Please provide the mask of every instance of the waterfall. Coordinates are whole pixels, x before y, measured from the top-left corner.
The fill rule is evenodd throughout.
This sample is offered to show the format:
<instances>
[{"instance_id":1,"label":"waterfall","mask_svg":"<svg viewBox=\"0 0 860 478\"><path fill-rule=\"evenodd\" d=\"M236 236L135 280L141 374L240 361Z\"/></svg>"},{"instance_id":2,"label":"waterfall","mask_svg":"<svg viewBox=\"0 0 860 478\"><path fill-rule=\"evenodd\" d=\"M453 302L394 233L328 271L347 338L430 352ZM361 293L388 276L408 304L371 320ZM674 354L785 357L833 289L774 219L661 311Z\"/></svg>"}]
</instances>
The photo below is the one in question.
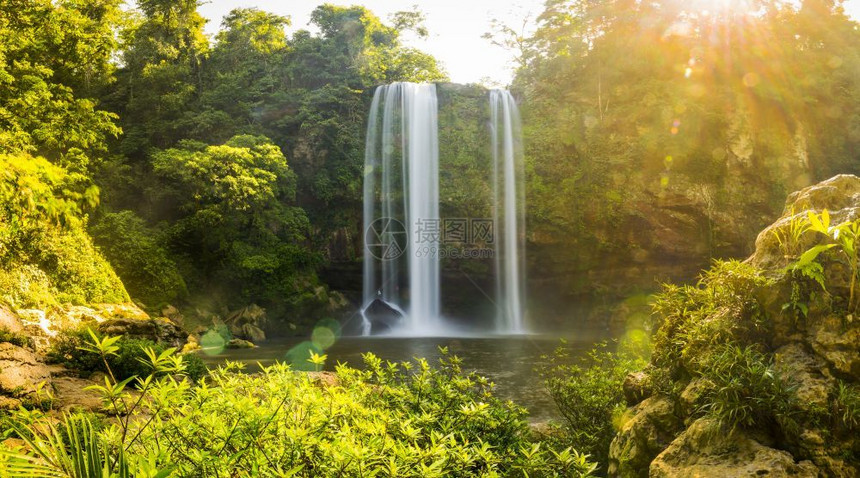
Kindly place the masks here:
<instances>
[{"instance_id":1,"label":"waterfall","mask_svg":"<svg viewBox=\"0 0 860 478\"><path fill-rule=\"evenodd\" d=\"M494 199L493 215L496 241L496 288L497 306L496 331L503 333L520 333L524 331L524 251L525 247L524 188L523 184L524 170L521 124L516 102L509 91L495 89L490 91L490 116L492 163L492 179Z\"/></svg>"},{"instance_id":2,"label":"waterfall","mask_svg":"<svg viewBox=\"0 0 860 478\"><path fill-rule=\"evenodd\" d=\"M363 312L375 299L380 299L397 311L405 311L405 332L417 334L435 331L439 324L439 235L432 230L439 225L438 132L436 86L432 84L394 83L377 88L372 102L366 140L364 182L364 227L366 244L364 256ZM370 333L370 323L362 312L364 334ZM407 282L400 273L405 270Z\"/></svg>"},{"instance_id":3,"label":"waterfall","mask_svg":"<svg viewBox=\"0 0 860 478\"><path fill-rule=\"evenodd\" d=\"M444 333L440 312L440 245L438 110L436 85L400 82L378 87L374 94L368 119L363 190L365 247L364 252L362 326L365 336L372 331L367 309L378 300L404 317L397 331L412 335ZM489 95L491 164L489 168L493 194L494 254L497 310L494 331L500 333L520 333L525 330L523 318L524 225L523 158L519 113L513 97L507 90L492 90Z\"/></svg>"}]
</instances>

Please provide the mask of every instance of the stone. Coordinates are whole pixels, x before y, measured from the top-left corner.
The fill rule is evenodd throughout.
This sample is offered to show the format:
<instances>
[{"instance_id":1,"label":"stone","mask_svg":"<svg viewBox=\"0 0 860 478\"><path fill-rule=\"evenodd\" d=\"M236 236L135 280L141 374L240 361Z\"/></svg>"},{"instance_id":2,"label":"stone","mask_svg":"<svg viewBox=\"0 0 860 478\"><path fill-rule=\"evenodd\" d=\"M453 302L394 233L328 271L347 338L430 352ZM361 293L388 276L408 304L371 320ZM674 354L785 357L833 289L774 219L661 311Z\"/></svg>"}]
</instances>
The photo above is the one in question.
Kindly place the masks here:
<instances>
[{"instance_id":1,"label":"stone","mask_svg":"<svg viewBox=\"0 0 860 478\"><path fill-rule=\"evenodd\" d=\"M257 327L253 325L249 324L244 324L241 328L241 332L240 337L243 337L253 342L261 342L266 340L266 335L264 331Z\"/></svg>"},{"instance_id":2,"label":"stone","mask_svg":"<svg viewBox=\"0 0 860 478\"><path fill-rule=\"evenodd\" d=\"M184 325L184 317L182 313L177 308L172 305L166 305L161 311L161 315L180 325Z\"/></svg>"},{"instance_id":3,"label":"stone","mask_svg":"<svg viewBox=\"0 0 860 478\"><path fill-rule=\"evenodd\" d=\"M251 305L229 313L224 321L233 336L237 338L257 342L266 341L266 336L264 330L268 322L266 310L252 303Z\"/></svg>"},{"instance_id":4,"label":"stone","mask_svg":"<svg viewBox=\"0 0 860 478\"><path fill-rule=\"evenodd\" d=\"M19 396L34 392L39 387L40 383L50 384L51 380L50 373L46 365L40 361L34 353L24 348L8 343L0 343L0 391L8 395Z\"/></svg>"},{"instance_id":5,"label":"stone","mask_svg":"<svg viewBox=\"0 0 860 478\"><path fill-rule=\"evenodd\" d=\"M701 399L708 388L708 384L703 378L697 378L690 381L681 393L679 397L679 404L681 411L684 416L691 416L699 408Z\"/></svg>"},{"instance_id":6,"label":"stone","mask_svg":"<svg viewBox=\"0 0 860 478\"><path fill-rule=\"evenodd\" d=\"M860 218L860 178L852 175L839 175L832 178L789 195L783 216L771 225L764 229L756 238L754 254L748 259L753 265L766 270L780 270L797 257L787 256L778 239L778 234L785 234L793 221L806 220L808 210L818 213L827 208L831 219L831 225ZM806 231L795 246L796 251L804 251L826 240L822 234L812 231Z\"/></svg>"},{"instance_id":7,"label":"stone","mask_svg":"<svg viewBox=\"0 0 860 478\"><path fill-rule=\"evenodd\" d=\"M98 377L91 379L83 379L75 377L60 377L54 379L52 383L54 390L55 401L54 407L60 410L65 411L82 410L96 412L100 411L104 406L101 395L96 390L87 390L86 387L97 384L104 385L104 378ZM101 378L101 382L97 380Z\"/></svg>"},{"instance_id":8,"label":"stone","mask_svg":"<svg viewBox=\"0 0 860 478\"><path fill-rule=\"evenodd\" d=\"M0 305L0 329L4 329L15 334L20 334L24 333L24 326L17 314L8 307L4 305Z\"/></svg>"},{"instance_id":9,"label":"stone","mask_svg":"<svg viewBox=\"0 0 860 478\"><path fill-rule=\"evenodd\" d=\"M860 381L860 321L855 321L847 325L842 318L831 315L811 325L808 332L810 344L815 353L826 361L830 366L841 374L850 376L856 381Z\"/></svg>"},{"instance_id":10,"label":"stone","mask_svg":"<svg viewBox=\"0 0 860 478\"><path fill-rule=\"evenodd\" d=\"M114 318L98 324L98 330L103 334L113 336L124 336L136 338L148 339L156 342L163 343L181 350L187 340L188 334L180 327L167 318L147 319L142 320L135 318Z\"/></svg>"},{"instance_id":11,"label":"stone","mask_svg":"<svg viewBox=\"0 0 860 478\"><path fill-rule=\"evenodd\" d=\"M631 406L638 404L643 400L650 397L653 392L650 383L650 378L644 371L632 372L627 375L623 381L622 388L627 404Z\"/></svg>"},{"instance_id":12,"label":"stone","mask_svg":"<svg viewBox=\"0 0 860 478\"><path fill-rule=\"evenodd\" d=\"M240 349L255 348L256 346L251 342L243 339L233 338L225 344L225 348L230 349Z\"/></svg>"},{"instance_id":13,"label":"stone","mask_svg":"<svg viewBox=\"0 0 860 478\"><path fill-rule=\"evenodd\" d=\"M649 470L649 478L685 478L693 476L729 478L754 477L766 476L775 477L817 478L821 472L814 464L808 461L797 463L790 453L765 446L736 429L733 433L726 433L718 429L715 423L708 419L703 418L696 421L652 461Z\"/></svg>"},{"instance_id":14,"label":"stone","mask_svg":"<svg viewBox=\"0 0 860 478\"><path fill-rule=\"evenodd\" d=\"M339 379L336 373L328 371L322 371L318 372L306 372L311 380L316 384L324 388L333 387L340 385Z\"/></svg>"},{"instance_id":15,"label":"stone","mask_svg":"<svg viewBox=\"0 0 860 478\"><path fill-rule=\"evenodd\" d=\"M774 354L774 367L784 377L794 383L797 387L795 392L800 403L805 407L813 407L826 408L829 403L829 394L834 384L834 380L821 372L827 366L822 359L806 351L801 343L791 343L776 350Z\"/></svg>"},{"instance_id":16,"label":"stone","mask_svg":"<svg viewBox=\"0 0 860 478\"><path fill-rule=\"evenodd\" d=\"M629 411L633 415L621 427L610 446L610 456L608 472L610 477L647 477L648 466L652 459L665 449L683 427L681 420L676 416L673 402L668 397L657 395L646 399Z\"/></svg>"},{"instance_id":17,"label":"stone","mask_svg":"<svg viewBox=\"0 0 860 478\"><path fill-rule=\"evenodd\" d=\"M0 411L7 410L7 411L16 410L22 403L20 399L0 395Z\"/></svg>"},{"instance_id":18,"label":"stone","mask_svg":"<svg viewBox=\"0 0 860 478\"><path fill-rule=\"evenodd\" d=\"M381 299L376 299L368 305L364 311L365 318L370 321L371 327L371 333L378 333L387 331L395 327L401 323L404 317L402 313L398 311Z\"/></svg>"}]
</instances>

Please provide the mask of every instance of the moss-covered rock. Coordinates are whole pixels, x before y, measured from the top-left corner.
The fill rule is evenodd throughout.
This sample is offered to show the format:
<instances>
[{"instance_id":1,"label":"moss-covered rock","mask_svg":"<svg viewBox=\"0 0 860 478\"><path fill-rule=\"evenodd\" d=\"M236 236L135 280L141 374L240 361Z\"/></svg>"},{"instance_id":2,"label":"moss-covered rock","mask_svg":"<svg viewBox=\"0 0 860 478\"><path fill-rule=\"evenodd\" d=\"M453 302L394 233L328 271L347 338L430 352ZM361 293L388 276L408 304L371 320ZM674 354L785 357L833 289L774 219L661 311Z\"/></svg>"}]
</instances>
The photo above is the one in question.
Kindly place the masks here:
<instances>
[{"instance_id":1,"label":"moss-covered rock","mask_svg":"<svg viewBox=\"0 0 860 478\"><path fill-rule=\"evenodd\" d=\"M847 477L860 475L860 445L854 437L860 429L860 321L857 316L858 272L846 237L852 230L838 225L860 220L860 177L841 175L790 195L782 216L758 236L755 253L744 263L732 262L717 263L696 286L667 286L655 302L656 330L652 362L646 371L656 394L628 411L632 416L613 441L610 454L612 476L831 476ZM672 411L682 425L673 430L661 449L644 445L655 433L651 403Z\"/></svg>"}]
</instances>

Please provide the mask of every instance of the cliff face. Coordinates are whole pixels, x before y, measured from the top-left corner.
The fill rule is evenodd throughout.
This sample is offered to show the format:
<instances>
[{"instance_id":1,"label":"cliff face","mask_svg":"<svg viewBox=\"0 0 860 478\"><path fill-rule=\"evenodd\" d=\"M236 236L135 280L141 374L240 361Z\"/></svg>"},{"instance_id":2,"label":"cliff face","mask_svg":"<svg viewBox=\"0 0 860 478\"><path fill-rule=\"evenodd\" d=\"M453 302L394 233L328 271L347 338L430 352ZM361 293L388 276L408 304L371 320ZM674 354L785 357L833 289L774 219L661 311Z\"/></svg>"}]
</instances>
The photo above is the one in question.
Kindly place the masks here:
<instances>
[{"instance_id":1,"label":"cliff face","mask_svg":"<svg viewBox=\"0 0 860 478\"><path fill-rule=\"evenodd\" d=\"M860 440L856 439L860 418L860 339L857 248L860 244L860 178L843 174L790 195L781 218L758 235L755 251L744 263L720 263L704 274L697 287L667 287L656 302L655 317L659 326L654 338L654 356L644 375L625 383L631 407L611 446L611 476L815 476L857 476L860 471Z\"/></svg>"}]
</instances>

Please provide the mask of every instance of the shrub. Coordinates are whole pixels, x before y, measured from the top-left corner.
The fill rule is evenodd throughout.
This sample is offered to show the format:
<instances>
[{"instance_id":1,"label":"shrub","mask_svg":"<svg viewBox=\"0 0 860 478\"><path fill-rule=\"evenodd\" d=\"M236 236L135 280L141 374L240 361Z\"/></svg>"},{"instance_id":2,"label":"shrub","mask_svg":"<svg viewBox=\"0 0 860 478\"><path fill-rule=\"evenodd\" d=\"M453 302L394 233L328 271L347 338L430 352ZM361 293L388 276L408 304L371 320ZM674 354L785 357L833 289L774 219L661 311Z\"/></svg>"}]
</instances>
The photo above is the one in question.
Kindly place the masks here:
<instances>
[{"instance_id":1,"label":"shrub","mask_svg":"<svg viewBox=\"0 0 860 478\"><path fill-rule=\"evenodd\" d=\"M602 343L571 365L571 349L559 346L551 360L551 366L542 374L546 388L564 418L563 434L562 439L566 444L581 452L589 454L605 473L608 464L609 446L616 433L614 425L615 419L626 407L622 387L623 380L628 373L644 366L645 360L625 353L616 354L607 350L608 344Z\"/></svg>"},{"instance_id":2,"label":"shrub","mask_svg":"<svg viewBox=\"0 0 860 478\"><path fill-rule=\"evenodd\" d=\"M763 353L754 346L742 347L730 343L717 348L703 359L700 373L706 382L706 386L699 412L712 417L723 429L732 430L738 427L745 428L767 428L777 423L785 429L797 428L796 420L801 412L794 391L794 385L779 375L773 368L772 357Z\"/></svg>"},{"instance_id":3,"label":"shrub","mask_svg":"<svg viewBox=\"0 0 860 478\"><path fill-rule=\"evenodd\" d=\"M79 304L100 302L104 303L123 302L129 300L125 289L111 267L96 249L84 229L86 219L85 212L98 203L98 189L80 174L71 173L41 158L22 154L16 155L0 154L0 265L0 299L17 308L54 306L58 303L69 302Z\"/></svg>"},{"instance_id":4,"label":"shrub","mask_svg":"<svg viewBox=\"0 0 860 478\"><path fill-rule=\"evenodd\" d=\"M89 329L75 329L66 331L55 339L48 353L48 357L51 361L62 364L71 369L76 370L82 375L89 375L97 371L107 373L108 369L104 361L96 352L86 349L85 345L90 341ZM143 339L128 337L120 337L116 342L117 350L113 355L107 356L106 361L117 380L124 380L131 377L146 377L151 371L148 364L141 362L145 357L144 349L150 348L159 354L166 350L165 346L147 339ZM201 358L192 354L185 357L186 367L186 374L193 380L198 380L208 372ZM103 338L97 333L97 338Z\"/></svg>"},{"instance_id":5,"label":"shrub","mask_svg":"<svg viewBox=\"0 0 860 478\"><path fill-rule=\"evenodd\" d=\"M183 297L186 293L186 285L176 265L160 242L156 231L148 227L144 220L131 211L105 214L91 230L96 242L114 267L133 297L152 307L157 307Z\"/></svg>"},{"instance_id":6,"label":"shrub","mask_svg":"<svg viewBox=\"0 0 860 478\"><path fill-rule=\"evenodd\" d=\"M653 340L653 361L656 366L669 369L673 378L682 365L694 367L699 357L706 355L710 348L720 344L735 342L746 345L767 341L769 326L756 295L757 290L770 282L754 266L736 261L716 261L711 269L704 272L696 286L665 285L662 293L658 295L654 303L655 333Z\"/></svg>"},{"instance_id":7,"label":"shrub","mask_svg":"<svg viewBox=\"0 0 860 478\"><path fill-rule=\"evenodd\" d=\"M4 327L0 326L0 343L5 342L11 343L20 347L32 347L32 340L29 336L13 332Z\"/></svg>"},{"instance_id":8,"label":"shrub","mask_svg":"<svg viewBox=\"0 0 860 478\"><path fill-rule=\"evenodd\" d=\"M283 363L264 368L260 374L243 374L241 365L229 363L217 370L199 387L171 378L185 367L171 350L159 355L149 351L146 359L154 373L139 382L142 398L137 400L125 391L126 382L111 381L99 389L105 401L121 414L99 433L88 423L75 422L69 429L79 430L86 440L77 440L68 447L50 438L57 433L35 414L21 417L16 427L31 444L31 452L0 450L0 460L25 470L84 460L96 467L107 467L111 476L395 476L402 477L531 476L588 477L596 467L583 455L568 449L557 451L531 441L523 409L494 397L487 379L462 372L457 358L444 358L436 370L422 360L412 363L386 363L371 355L365 357L367 369L362 371L339 365L335 384L323 385L312 375L295 372ZM96 338L86 347L104 358L117 352L116 338ZM325 360L324 356L308 357L315 363Z\"/></svg>"},{"instance_id":9,"label":"shrub","mask_svg":"<svg viewBox=\"0 0 860 478\"><path fill-rule=\"evenodd\" d=\"M849 431L855 431L860 429L860 386L849 384L841 380L837 380L837 385L832 403L832 411L837 427Z\"/></svg>"}]
</instances>

